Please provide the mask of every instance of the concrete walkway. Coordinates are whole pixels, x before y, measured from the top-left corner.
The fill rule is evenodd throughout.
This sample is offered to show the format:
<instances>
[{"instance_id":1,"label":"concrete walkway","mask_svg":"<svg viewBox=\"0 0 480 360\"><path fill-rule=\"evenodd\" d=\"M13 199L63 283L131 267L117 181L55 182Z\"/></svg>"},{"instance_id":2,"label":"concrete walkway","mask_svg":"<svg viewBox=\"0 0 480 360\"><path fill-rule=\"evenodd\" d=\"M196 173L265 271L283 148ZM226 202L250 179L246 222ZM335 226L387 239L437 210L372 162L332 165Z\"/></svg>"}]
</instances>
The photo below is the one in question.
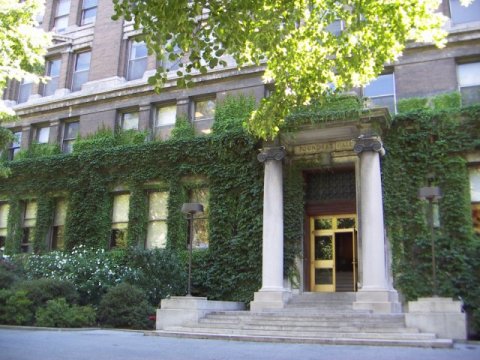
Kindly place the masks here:
<instances>
[{"instance_id":1,"label":"concrete walkway","mask_svg":"<svg viewBox=\"0 0 480 360\"><path fill-rule=\"evenodd\" d=\"M169 338L144 336L142 332L107 330L37 330L25 328L16 328L0 327L0 360L154 360L176 360L180 359L197 360L221 360L268 359L283 360L300 359L305 360L316 359L351 359L362 360L373 359L378 360L382 359L463 360L480 360L480 343L457 344L451 349L434 349L426 348L354 346L264 343L239 342Z\"/></svg>"}]
</instances>

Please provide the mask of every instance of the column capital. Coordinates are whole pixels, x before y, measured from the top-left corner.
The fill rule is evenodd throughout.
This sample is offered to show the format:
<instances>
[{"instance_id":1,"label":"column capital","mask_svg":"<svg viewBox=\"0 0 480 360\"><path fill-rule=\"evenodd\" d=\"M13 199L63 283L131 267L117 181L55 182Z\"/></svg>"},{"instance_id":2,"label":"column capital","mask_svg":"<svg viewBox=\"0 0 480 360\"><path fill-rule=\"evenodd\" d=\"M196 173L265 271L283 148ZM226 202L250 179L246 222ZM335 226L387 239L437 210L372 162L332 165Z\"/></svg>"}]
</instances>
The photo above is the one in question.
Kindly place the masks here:
<instances>
[{"instance_id":1,"label":"column capital","mask_svg":"<svg viewBox=\"0 0 480 360\"><path fill-rule=\"evenodd\" d=\"M259 154L257 156L258 161L263 163L264 162L268 160L275 160L279 161L283 159L284 158L286 153L285 151L285 147L281 146L279 147L269 147L263 148Z\"/></svg>"},{"instance_id":2,"label":"column capital","mask_svg":"<svg viewBox=\"0 0 480 360\"><path fill-rule=\"evenodd\" d=\"M361 135L355 140L354 151L358 156L365 151L371 151L378 152L381 156L385 155L385 150L382 142L379 136L371 136Z\"/></svg>"}]
</instances>

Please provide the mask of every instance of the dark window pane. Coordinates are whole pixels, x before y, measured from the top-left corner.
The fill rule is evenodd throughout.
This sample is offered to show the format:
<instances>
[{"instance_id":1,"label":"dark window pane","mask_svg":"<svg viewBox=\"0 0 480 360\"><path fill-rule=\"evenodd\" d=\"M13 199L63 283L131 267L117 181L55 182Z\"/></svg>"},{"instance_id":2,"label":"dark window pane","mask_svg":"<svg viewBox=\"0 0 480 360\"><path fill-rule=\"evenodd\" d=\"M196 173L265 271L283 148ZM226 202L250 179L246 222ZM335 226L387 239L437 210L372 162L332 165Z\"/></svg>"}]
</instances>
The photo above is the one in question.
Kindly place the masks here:
<instances>
[{"instance_id":1,"label":"dark window pane","mask_svg":"<svg viewBox=\"0 0 480 360\"><path fill-rule=\"evenodd\" d=\"M333 269L315 269L315 284L318 285L329 285L333 284Z\"/></svg>"},{"instance_id":2,"label":"dark window pane","mask_svg":"<svg viewBox=\"0 0 480 360\"><path fill-rule=\"evenodd\" d=\"M333 258L333 240L332 236L316 236L315 239L315 260L332 260Z\"/></svg>"}]
</instances>

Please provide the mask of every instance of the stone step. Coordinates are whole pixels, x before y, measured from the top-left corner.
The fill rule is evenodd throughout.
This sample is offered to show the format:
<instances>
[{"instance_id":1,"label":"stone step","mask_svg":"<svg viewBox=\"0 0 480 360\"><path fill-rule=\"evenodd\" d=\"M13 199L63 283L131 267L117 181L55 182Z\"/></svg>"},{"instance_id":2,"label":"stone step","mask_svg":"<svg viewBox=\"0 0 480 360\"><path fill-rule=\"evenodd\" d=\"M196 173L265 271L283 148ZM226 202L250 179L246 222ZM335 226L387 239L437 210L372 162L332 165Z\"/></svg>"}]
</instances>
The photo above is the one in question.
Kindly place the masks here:
<instances>
[{"instance_id":1,"label":"stone step","mask_svg":"<svg viewBox=\"0 0 480 360\"><path fill-rule=\"evenodd\" d=\"M379 332L379 331L391 333L395 332L402 333L419 333L418 329L398 326L383 326L379 324L309 324L299 323L289 324L281 323L275 324L250 321L243 323L234 323L218 321L200 321L198 326L202 327L215 328L254 329L264 330L285 331L290 331L327 332L337 331L342 332ZM195 328L198 324L191 324L187 327Z\"/></svg>"},{"instance_id":2,"label":"stone step","mask_svg":"<svg viewBox=\"0 0 480 360\"><path fill-rule=\"evenodd\" d=\"M145 332L146 336L155 336L183 338L206 339L237 341L267 342L274 343L293 343L316 344L343 345L387 346L400 346L432 348L449 348L453 347L453 341L448 339L412 340L390 339L364 339L347 337L343 338L339 338L327 337L329 338L296 337L275 335L262 336L233 334L211 333L192 332L165 330L157 330Z\"/></svg>"},{"instance_id":3,"label":"stone step","mask_svg":"<svg viewBox=\"0 0 480 360\"><path fill-rule=\"evenodd\" d=\"M319 301L319 302L324 301L347 301L352 302L356 300L356 292L329 292L331 293L323 292L304 292L304 293L293 296L290 302L300 301L305 299Z\"/></svg>"},{"instance_id":4,"label":"stone step","mask_svg":"<svg viewBox=\"0 0 480 360\"><path fill-rule=\"evenodd\" d=\"M165 328L165 331L191 333L216 334L235 335L266 336L279 336L296 338L301 338L305 337L310 338L341 338L372 339L385 339L392 340L396 339L401 340L432 340L436 339L436 335L431 333L403 333L395 332L391 333L379 332L356 332L328 331L320 332L301 330L295 330L291 331L285 330L259 329L239 329L227 327L219 328L214 328L197 326L193 327L172 327Z\"/></svg>"},{"instance_id":5,"label":"stone step","mask_svg":"<svg viewBox=\"0 0 480 360\"><path fill-rule=\"evenodd\" d=\"M238 319L253 318L263 320L291 321L327 321L332 320L336 322L345 321L369 321L405 323L405 319L404 314L379 314L356 312L347 313L343 312L335 313L328 312L296 311L286 311L283 309L282 311L278 311L255 313L253 314L247 311L239 312L214 312L207 315L206 318L232 319Z\"/></svg>"},{"instance_id":6,"label":"stone step","mask_svg":"<svg viewBox=\"0 0 480 360\"><path fill-rule=\"evenodd\" d=\"M234 325L238 326L243 325L277 326L298 327L330 328L338 328L353 327L360 328L371 327L369 328L396 329L401 328L405 326L404 322L394 322L366 321L301 321L295 320L287 321L272 319L245 319L243 320L235 319L209 318L199 319L199 324L226 325Z\"/></svg>"}]
</instances>

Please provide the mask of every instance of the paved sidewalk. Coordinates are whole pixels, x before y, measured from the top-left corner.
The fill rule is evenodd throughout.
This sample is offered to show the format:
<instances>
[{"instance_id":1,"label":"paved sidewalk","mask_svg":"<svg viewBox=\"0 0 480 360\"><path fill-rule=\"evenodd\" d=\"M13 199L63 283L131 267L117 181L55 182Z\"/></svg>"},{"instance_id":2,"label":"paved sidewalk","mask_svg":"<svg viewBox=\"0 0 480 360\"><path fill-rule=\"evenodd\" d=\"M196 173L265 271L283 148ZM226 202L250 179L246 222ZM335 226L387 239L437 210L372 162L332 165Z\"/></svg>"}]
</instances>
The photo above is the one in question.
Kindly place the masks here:
<instances>
[{"instance_id":1,"label":"paved sidewalk","mask_svg":"<svg viewBox=\"0 0 480 360\"><path fill-rule=\"evenodd\" d=\"M349 346L294 344L280 344L168 338L144 336L142 332L107 330L37 330L17 328L0 328L0 360L155 360L241 360L265 360L269 359L282 360L302 359L303 360L332 359L379 360L383 359L408 360L420 359L425 360L480 360L480 343L456 344L453 349L434 349L391 347Z\"/></svg>"}]
</instances>

